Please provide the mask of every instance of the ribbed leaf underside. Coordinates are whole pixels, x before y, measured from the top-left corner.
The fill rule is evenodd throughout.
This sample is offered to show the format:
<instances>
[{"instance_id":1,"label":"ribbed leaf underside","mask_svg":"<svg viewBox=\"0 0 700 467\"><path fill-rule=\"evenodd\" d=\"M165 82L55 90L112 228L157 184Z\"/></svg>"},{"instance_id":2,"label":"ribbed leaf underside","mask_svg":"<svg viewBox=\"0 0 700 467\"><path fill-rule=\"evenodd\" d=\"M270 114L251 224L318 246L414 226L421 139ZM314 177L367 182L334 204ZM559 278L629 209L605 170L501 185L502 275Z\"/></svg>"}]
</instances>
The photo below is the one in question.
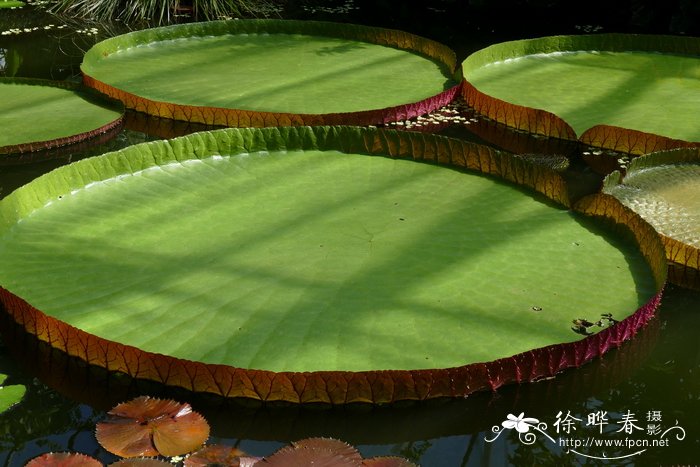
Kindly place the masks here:
<instances>
[{"instance_id":1,"label":"ribbed leaf underside","mask_svg":"<svg viewBox=\"0 0 700 467\"><path fill-rule=\"evenodd\" d=\"M4 79L0 80L0 155L22 153L42 150L79 142L108 131L120 125L123 117L123 110L114 105L99 101L96 97L80 91L80 86L71 83L29 79Z\"/></svg>"},{"instance_id":2,"label":"ribbed leaf underside","mask_svg":"<svg viewBox=\"0 0 700 467\"><path fill-rule=\"evenodd\" d=\"M700 197L698 197L698 185L700 181L700 148L687 148L658 152L634 159L624 178L617 171L606 178L604 191L614 196L632 209L654 226L661 235L669 262L669 279L680 285L700 289Z\"/></svg>"},{"instance_id":3,"label":"ribbed leaf underside","mask_svg":"<svg viewBox=\"0 0 700 467\"><path fill-rule=\"evenodd\" d=\"M588 36L557 36L495 44L473 54L463 62L464 83L463 94L468 103L481 113L509 126L533 133L565 139L576 139L577 132L585 144L633 154L642 154L652 151L700 144L700 134L693 122L700 100L700 40L692 38L611 34Z\"/></svg>"},{"instance_id":4,"label":"ribbed leaf underside","mask_svg":"<svg viewBox=\"0 0 700 467\"><path fill-rule=\"evenodd\" d=\"M354 128L331 127L217 131L142 145L64 167L11 194L0 205L3 265L0 269L3 302L15 321L53 346L101 367L172 385L234 397L301 402L376 402L462 395L511 382L532 380L582 363L627 339L654 314L665 276L663 249L653 229L611 197L591 200L577 208L586 214L606 217L632 231L637 240L630 243L599 229L593 222L494 179L458 170L465 167L534 188L567 205L563 183L558 173L483 147L441 137ZM573 319L597 320L604 311L621 321L584 338L571 329ZM402 160L410 157L439 165Z\"/></svg>"},{"instance_id":5,"label":"ribbed leaf underside","mask_svg":"<svg viewBox=\"0 0 700 467\"><path fill-rule=\"evenodd\" d=\"M297 21L250 20L246 21L222 21L174 26L134 32L98 43L86 54L82 67L86 84L124 102L127 107L158 116L200 123L241 127L346 124L374 124L403 119L429 112L449 102L458 92L454 54L445 46L404 32L354 25Z\"/></svg>"}]
</instances>

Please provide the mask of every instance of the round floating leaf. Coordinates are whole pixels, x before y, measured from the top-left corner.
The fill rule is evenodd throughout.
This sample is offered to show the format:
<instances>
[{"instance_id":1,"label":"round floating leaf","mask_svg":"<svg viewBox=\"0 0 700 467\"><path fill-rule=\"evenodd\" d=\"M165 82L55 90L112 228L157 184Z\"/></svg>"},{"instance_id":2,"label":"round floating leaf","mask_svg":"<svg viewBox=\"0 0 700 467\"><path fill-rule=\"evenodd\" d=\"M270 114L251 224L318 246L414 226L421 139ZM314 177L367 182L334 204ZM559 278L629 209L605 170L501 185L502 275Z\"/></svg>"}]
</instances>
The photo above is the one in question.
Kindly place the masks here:
<instances>
[{"instance_id":1,"label":"round floating leaf","mask_svg":"<svg viewBox=\"0 0 700 467\"><path fill-rule=\"evenodd\" d=\"M0 78L0 155L37 151L78 142L96 136L120 125L123 117L123 109L99 99L91 93L81 91L80 86L72 83L29 79Z\"/></svg>"},{"instance_id":2,"label":"round floating leaf","mask_svg":"<svg viewBox=\"0 0 700 467\"><path fill-rule=\"evenodd\" d=\"M158 455L173 456L185 454L193 451L204 443L209 435L209 425L199 413L192 411L191 405L169 400L164 400L143 396L117 406L108 412L108 418L96 426L97 441L108 451L126 458Z\"/></svg>"},{"instance_id":3,"label":"round floating leaf","mask_svg":"<svg viewBox=\"0 0 700 467\"><path fill-rule=\"evenodd\" d=\"M344 442L338 440L327 438L309 438L294 443L290 446L284 447L272 455L260 461L257 465L266 466L280 466L303 465L345 467L358 467L362 466L362 458L358 451L353 447Z\"/></svg>"},{"instance_id":4,"label":"round floating leaf","mask_svg":"<svg viewBox=\"0 0 700 467\"><path fill-rule=\"evenodd\" d=\"M647 36L616 34L600 34L588 36L558 36L507 42L490 46L469 56L463 63L465 99L476 110L512 127L535 133L569 139L588 130L581 138L589 144L637 154L665 148L685 146L694 141L700 141L700 131L694 121L700 99L700 39L665 36Z\"/></svg>"},{"instance_id":5,"label":"round floating leaf","mask_svg":"<svg viewBox=\"0 0 700 467\"><path fill-rule=\"evenodd\" d=\"M4 412L21 401L26 392L26 386L18 384L14 385L5 385L3 384L8 375L0 374L0 413Z\"/></svg>"},{"instance_id":6,"label":"round floating leaf","mask_svg":"<svg viewBox=\"0 0 700 467\"><path fill-rule=\"evenodd\" d=\"M21 1L17 0L3 0L1 1L0 2L0 9L5 8L15 8L24 6L25 3Z\"/></svg>"},{"instance_id":7,"label":"round floating leaf","mask_svg":"<svg viewBox=\"0 0 700 467\"><path fill-rule=\"evenodd\" d=\"M172 463L165 461L156 459L144 458L132 458L128 459L123 459L108 465L112 467L172 467Z\"/></svg>"},{"instance_id":8,"label":"round floating leaf","mask_svg":"<svg viewBox=\"0 0 700 467\"><path fill-rule=\"evenodd\" d=\"M98 43L86 53L82 67L86 84L124 102L127 107L153 115L192 122L241 127L340 124L370 124L401 120L429 112L451 101L459 86L454 74L456 62L453 52L441 44L403 32L356 25L301 21L257 20L236 20L179 25L134 32Z\"/></svg>"},{"instance_id":9,"label":"round floating leaf","mask_svg":"<svg viewBox=\"0 0 700 467\"><path fill-rule=\"evenodd\" d=\"M0 285L0 297L14 320L40 339L91 364L171 385L233 397L300 402L378 402L463 395L517 381L529 381L579 365L627 339L651 317L665 279L665 258L657 235L646 223L635 224L632 243L564 207L569 204L564 181L556 171L485 147L432 135L344 127L290 128L228 129L143 145L66 166L14 192L0 203ZM623 224L633 222L615 199L582 211ZM591 327L578 335L573 320L601 321L601 313L612 313L617 325ZM534 188L559 204L531 194L503 180ZM417 163L407 157L438 164Z\"/></svg>"},{"instance_id":10,"label":"round floating leaf","mask_svg":"<svg viewBox=\"0 0 700 467\"><path fill-rule=\"evenodd\" d=\"M26 465L26 467L102 467L102 463L99 461L87 455L76 453L48 453L35 458L29 461Z\"/></svg>"},{"instance_id":11,"label":"round floating leaf","mask_svg":"<svg viewBox=\"0 0 700 467\"><path fill-rule=\"evenodd\" d=\"M215 444L206 446L187 457L184 462L185 467L194 467L214 465L223 465L237 467L245 465L251 458L241 450L231 446ZM245 458L242 462L240 458Z\"/></svg>"},{"instance_id":12,"label":"round floating leaf","mask_svg":"<svg viewBox=\"0 0 700 467\"><path fill-rule=\"evenodd\" d=\"M670 279L678 284L700 289L700 196L698 196L698 187L700 183L700 148L692 148L659 152L638 158L632 161L624 177L617 171L606 178L603 191L612 195L639 214L657 229L662 236L670 266Z\"/></svg>"}]
</instances>

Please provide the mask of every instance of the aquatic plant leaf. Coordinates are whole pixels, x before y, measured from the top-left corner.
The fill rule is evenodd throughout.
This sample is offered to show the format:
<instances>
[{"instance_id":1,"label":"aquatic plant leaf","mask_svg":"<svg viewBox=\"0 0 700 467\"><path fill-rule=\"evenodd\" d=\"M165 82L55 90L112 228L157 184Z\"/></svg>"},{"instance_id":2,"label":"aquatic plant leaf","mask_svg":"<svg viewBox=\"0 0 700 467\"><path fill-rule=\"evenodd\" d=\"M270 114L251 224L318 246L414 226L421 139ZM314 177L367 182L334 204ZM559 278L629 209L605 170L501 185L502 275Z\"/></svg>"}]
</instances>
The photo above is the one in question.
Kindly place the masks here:
<instances>
[{"instance_id":1,"label":"aquatic plant leaf","mask_svg":"<svg viewBox=\"0 0 700 467\"><path fill-rule=\"evenodd\" d=\"M432 111L450 102L459 91L454 52L444 45L403 32L356 25L288 20L237 20L178 25L139 31L108 39L95 45L86 53L82 66L85 84L121 101L129 108L155 116L206 124L233 127L256 127L300 125L367 125L403 120ZM191 62L196 56L196 65L172 67L172 63ZM149 67L148 79L140 79L144 65ZM232 74L236 76L235 84L229 80Z\"/></svg>"},{"instance_id":2,"label":"aquatic plant leaf","mask_svg":"<svg viewBox=\"0 0 700 467\"><path fill-rule=\"evenodd\" d=\"M310 438L294 442L289 446L282 448L272 455L261 460L258 465L284 466L295 465L333 466L342 467L362 466L362 457L355 448L344 442L329 438Z\"/></svg>"},{"instance_id":3,"label":"aquatic plant leaf","mask_svg":"<svg viewBox=\"0 0 700 467\"><path fill-rule=\"evenodd\" d=\"M343 441L331 438L316 437L314 438L308 438L292 442L293 449L307 449L323 451L324 450L335 453L349 460L361 461L362 457L358 450L353 446Z\"/></svg>"},{"instance_id":4,"label":"aquatic plant leaf","mask_svg":"<svg viewBox=\"0 0 700 467\"><path fill-rule=\"evenodd\" d=\"M0 374L0 413L4 412L21 401L26 393L26 387L20 384L10 385L4 385L5 379L6 381L8 375Z\"/></svg>"},{"instance_id":5,"label":"aquatic plant leaf","mask_svg":"<svg viewBox=\"0 0 700 467\"><path fill-rule=\"evenodd\" d=\"M123 116L123 107L100 98L93 92L87 92L78 85L67 82L54 82L45 80L12 78L0 78L0 147L0 155L16 154L43 150L80 142L107 132L121 125Z\"/></svg>"},{"instance_id":6,"label":"aquatic plant leaf","mask_svg":"<svg viewBox=\"0 0 700 467\"><path fill-rule=\"evenodd\" d=\"M576 139L577 132L586 144L637 154L653 149L666 149L700 141L700 133L693 121L695 96L700 95L697 72L700 61L700 39L668 36L651 36L616 34L557 36L506 42L493 45L472 54L462 63L465 82L462 91L467 103L481 113L508 126L533 133L565 139Z\"/></svg>"},{"instance_id":7,"label":"aquatic plant leaf","mask_svg":"<svg viewBox=\"0 0 700 467\"><path fill-rule=\"evenodd\" d=\"M413 463L404 458L391 456L383 456L379 457L375 457L363 460L363 467L418 467Z\"/></svg>"},{"instance_id":8,"label":"aquatic plant leaf","mask_svg":"<svg viewBox=\"0 0 700 467\"><path fill-rule=\"evenodd\" d=\"M193 451L204 444L209 435L209 425L199 413L193 411L189 404L143 396L124 403L120 404L108 412L106 420L96 426L96 436L99 443L107 450L122 457L146 457L159 455L170 456L182 455Z\"/></svg>"},{"instance_id":9,"label":"aquatic plant leaf","mask_svg":"<svg viewBox=\"0 0 700 467\"><path fill-rule=\"evenodd\" d=\"M573 128L561 118L551 112L510 103L504 100L490 96L480 91L470 81L465 81L462 86L462 95L468 105L481 114L515 129L553 138L576 140L576 134Z\"/></svg>"},{"instance_id":10,"label":"aquatic plant leaf","mask_svg":"<svg viewBox=\"0 0 700 467\"><path fill-rule=\"evenodd\" d=\"M700 199L698 195L698 185L700 181L700 148L683 148L674 150L657 152L634 159L630 165L624 177L618 172L611 173L605 180L603 191L617 198L654 226L661 236L669 263L669 279L676 284L700 290Z\"/></svg>"},{"instance_id":11,"label":"aquatic plant leaf","mask_svg":"<svg viewBox=\"0 0 700 467\"><path fill-rule=\"evenodd\" d=\"M433 135L346 127L290 128L228 129L151 143L66 166L8 196L0 204L1 300L13 321L53 347L99 367L189 390L268 401L315 402L335 404L457 397L509 383L534 380L586 362L629 338L652 316L660 298L666 270L663 248L652 228L646 241L658 243L646 262L634 242L617 241L594 223L605 211L591 210L592 220L565 210L570 204L561 173L485 147ZM37 258L32 271L21 252L39 253L49 231L51 241L78 240L71 248L50 249L50 260L81 273L56 289L30 282L54 269ZM572 318L598 319L571 310L593 310L610 309L620 322L584 339L570 330ZM20 231L55 210L60 222L28 232ZM556 266L541 268L541 255L526 254L526 250L551 252ZM555 204L506 184L504 179L546 194ZM437 335L436 314L416 313L430 302L444 322ZM121 307L120 300L101 301L105 295L124 293L129 307ZM477 275L462 275L459 265L480 265ZM453 342L473 341L478 335L487 340L478 345L454 346ZM562 289L600 291L593 294L560 294ZM331 274L356 271L349 279L330 280ZM254 214L255 225L247 224L238 209ZM288 243L303 238L312 238L311 247ZM502 324L483 329L488 316ZM523 294L534 283L545 284L545 288ZM440 250L452 238L458 239L453 249ZM504 306L513 322L503 326ZM513 295L508 298L501 285L508 282ZM140 235L113 235L122 228ZM324 283L341 284L341 288L322 289ZM249 284L250 278L263 278L262 285ZM32 249L14 242L32 240ZM467 239L482 239L473 244L458 243ZM281 323L270 321L270 309ZM377 306L391 312L375 314ZM217 233L217 217L224 227ZM439 290L437 301L428 297ZM468 292L470 307L463 307Z\"/></svg>"},{"instance_id":12,"label":"aquatic plant leaf","mask_svg":"<svg viewBox=\"0 0 700 467\"><path fill-rule=\"evenodd\" d=\"M127 459L123 459L110 464L109 463L110 467L172 467L172 463L162 460L147 458L129 458Z\"/></svg>"},{"instance_id":13,"label":"aquatic plant leaf","mask_svg":"<svg viewBox=\"0 0 700 467\"><path fill-rule=\"evenodd\" d=\"M25 467L101 467L102 463L98 460L84 454L76 453L63 453L48 453L34 458L27 463Z\"/></svg>"},{"instance_id":14,"label":"aquatic plant leaf","mask_svg":"<svg viewBox=\"0 0 700 467\"><path fill-rule=\"evenodd\" d=\"M5 8L15 8L24 6L26 4L22 1L18 0L3 0L1 1L0 2L0 9Z\"/></svg>"},{"instance_id":15,"label":"aquatic plant leaf","mask_svg":"<svg viewBox=\"0 0 700 467\"><path fill-rule=\"evenodd\" d=\"M255 464L260 458L254 458L249 456L244 452L237 448L227 445L215 444L205 446L201 449L193 453L184 460L184 467L191 467L215 465L223 465L237 467Z\"/></svg>"},{"instance_id":16,"label":"aquatic plant leaf","mask_svg":"<svg viewBox=\"0 0 700 467\"><path fill-rule=\"evenodd\" d=\"M700 143L694 143L629 129L616 127L608 125L597 125L588 129L580 136L579 140L586 145L608 149L619 152L635 155L641 155L653 152L678 148L700 146Z\"/></svg>"}]
</instances>

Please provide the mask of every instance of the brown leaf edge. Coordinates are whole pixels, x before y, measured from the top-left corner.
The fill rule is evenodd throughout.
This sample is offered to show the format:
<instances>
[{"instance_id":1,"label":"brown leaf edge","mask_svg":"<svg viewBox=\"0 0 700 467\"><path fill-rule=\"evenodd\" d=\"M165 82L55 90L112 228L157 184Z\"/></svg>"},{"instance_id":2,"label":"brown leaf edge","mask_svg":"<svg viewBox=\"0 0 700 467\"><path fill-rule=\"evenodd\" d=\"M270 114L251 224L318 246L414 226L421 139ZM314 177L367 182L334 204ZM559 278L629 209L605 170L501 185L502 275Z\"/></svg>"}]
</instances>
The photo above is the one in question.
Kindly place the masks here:
<instances>
[{"instance_id":1,"label":"brown leaf edge","mask_svg":"<svg viewBox=\"0 0 700 467\"><path fill-rule=\"evenodd\" d=\"M470 55L462 64L464 76L462 86L462 95L468 105L486 117L515 129L549 137L567 140L576 140L589 146L636 155L662 150L685 147L698 147L700 143L674 139L659 135L611 125L597 125L587 130L578 138L572 127L559 116L544 110L517 105L488 95L480 91L467 80L468 72L486 63L513 57L528 53L594 49L614 51L636 50L654 52L700 55L700 42L699 38L655 35L644 36L631 34L606 34L567 36L553 36L495 44Z\"/></svg>"},{"instance_id":2,"label":"brown leaf edge","mask_svg":"<svg viewBox=\"0 0 700 467\"><path fill-rule=\"evenodd\" d=\"M127 108L159 117L203 124L230 127L251 127L347 125L365 126L400 121L426 114L448 104L459 94L461 87L461 78L458 74L455 53L445 45L425 38L401 31L350 24L285 20L231 20L187 25L169 26L130 33L124 39L120 36L103 41L92 48L85 56L84 63L98 60L126 46L188 35L214 35L265 32L273 34L280 33L313 34L352 39L416 52L438 63L457 84L429 98L402 105L364 111L338 113L310 114L254 111L241 109L188 105L152 100L130 93L92 77L83 70L83 84L124 103Z\"/></svg>"},{"instance_id":3,"label":"brown leaf edge","mask_svg":"<svg viewBox=\"0 0 700 467\"><path fill-rule=\"evenodd\" d=\"M554 375L567 368L579 366L630 339L653 315L660 302L666 277L666 262L661 243L654 230L636 214L626 208L614 198L609 196L602 201L600 197L586 198L577 203L576 210L585 214L605 219L633 235L649 262L658 286L658 292L633 314L617 324L576 342L547 346L498 360L444 369L422 370L279 372L245 369L184 360L149 352L97 337L44 314L7 290L0 288L0 300L10 318L38 339L91 365L176 387L234 398L301 403L344 404L358 402L381 404L404 400L423 400L442 397L462 397L477 391L494 390L505 384L531 381ZM566 187L560 175L554 171L473 143L425 134L342 127L310 128L228 129L202 133L174 140L149 143L149 159L162 151L172 154L173 145L185 145L202 158L213 148L218 152L261 150L266 137L269 150L274 150L274 140L281 136L289 147L303 146L313 137L314 147L339 149L346 152L362 152L393 157L413 157L420 160L475 170L494 175L534 188L567 206ZM125 158L125 151L105 155L101 158ZM80 170L79 163L62 168L66 170ZM130 170L138 170L137 163Z\"/></svg>"},{"instance_id":4,"label":"brown leaf edge","mask_svg":"<svg viewBox=\"0 0 700 467\"><path fill-rule=\"evenodd\" d=\"M108 103L121 111L120 117L102 126L89 131L65 137L42 141L35 141L13 145L0 146L0 156L12 156L55 149L61 147L80 143L107 133L116 135L116 131L121 128L124 122L124 108L121 102L109 99ZM0 78L0 84L7 83L40 86L49 86L81 93L86 99L99 102L104 106L105 98L97 93L79 84L65 81L57 81L29 78ZM8 165L13 164L12 159L0 159L0 165Z\"/></svg>"},{"instance_id":5,"label":"brown leaf edge","mask_svg":"<svg viewBox=\"0 0 700 467\"><path fill-rule=\"evenodd\" d=\"M658 232L664 246L668 265L668 280L672 283L689 289L700 290L700 248L680 241ZM700 145L696 147L685 147L653 152L633 160L627 172L629 174L642 169L665 164L688 163L700 163ZM624 182L624 177L618 170L605 177L603 192L608 188Z\"/></svg>"},{"instance_id":6,"label":"brown leaf edge","mask_svg":"<svg viewBox=\"0 0 700 467\"><path fill-rule=\"evenodd\" d=\"M612 150L618 152L633 155L641 155L654 152L679 148L700 147L700 142L692 142L670 138L654 134L631 129L608 125L597 125L585 131L580 137L578 141L588 146Z\"/></svg>"},{"instance_id":7,"label":"brown leaf edge","mask_svg":"<svg viewBox=\"0 0 700 467\"><path fill-rule=\"evenodd\" d=\"M577 136L572 127L560 117L549 111L517 105L488 95L479 90L465 79L462 84L462 96L468 106L480 114L514 129L548 137L566 140L576 140Z\"/></svg>"}]
</instances>

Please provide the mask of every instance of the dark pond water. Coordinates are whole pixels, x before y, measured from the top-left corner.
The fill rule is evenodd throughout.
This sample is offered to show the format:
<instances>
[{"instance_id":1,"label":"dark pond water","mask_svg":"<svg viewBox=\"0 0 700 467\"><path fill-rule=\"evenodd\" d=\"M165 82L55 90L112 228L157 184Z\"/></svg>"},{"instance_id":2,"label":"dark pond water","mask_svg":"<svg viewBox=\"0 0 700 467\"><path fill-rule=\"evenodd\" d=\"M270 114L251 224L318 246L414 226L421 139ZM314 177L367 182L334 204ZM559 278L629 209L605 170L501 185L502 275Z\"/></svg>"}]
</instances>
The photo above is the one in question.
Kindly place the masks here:
<instances>
[{"instance_id":1,"label":"dark pond water","mask_svg":"<svg viewBox=\"0 0 700 467\"><path fill-rule=\"evenodd\" d=\"M464 399L386 407L357 406L333 409L318 407L258 407L173 394L190 400L212 423L212 441L234 445L254 455L267 455L289 441L311 436L332 436L356 445L364 456L391 454L406 457L424 466L573 465L698 465L700 457L700 293L669 286L656 318L630 342L577 370L568 371L550 380L504 388ZM356 22L406 30L444 42L457 51L459 60L485 45L503 40L561 33L608 32L697 33L696 2L670 2L668 7L654 9L642 1L611 5L606 2L585 2L574 18L564 10L564 2L550 1L476 1L396 2L360 0L353 2L293 2L275 16ZM162 388L99 373L27 339L24 354L11 356L6 346L0 347L0 373L10 374L10 382L28 385L28 395L20 405L0 416L0 464L18 466L44 452L69 450L85 453L110 463L114 458L99 447L94 439L94 425L114 403L146 391L164 395ZM0 35L0 75L77 80L82 53L97 41L129 29L123 25L61 20L46 14L39 6L0 12L0 31L22 30ZM127 125L114 139L92 147L22 159L23 165L0 165L0 196L65 163L148 140L188 133L202 127L154 120L131 114ZM529 139L478 120L469 124L451 124L440 128L440 133L505 146L516 143L535 152L574 153L578 150L552 141ZM520 412L546 423L551 440L538 432L533 444L518 438L515 429L498 434L490 429ZM600 179L580 161L569 174L583 192ZM672 426L668 446L651 446L652 440ZM623 443L594 449L573 445L593 441ZM604 413L609 423L600 434L599 425L586 424ZM625 432L624 417L640 428ZM598 459L587 458L576 452L594 454Z\"/></svg>"}]
</instances>

